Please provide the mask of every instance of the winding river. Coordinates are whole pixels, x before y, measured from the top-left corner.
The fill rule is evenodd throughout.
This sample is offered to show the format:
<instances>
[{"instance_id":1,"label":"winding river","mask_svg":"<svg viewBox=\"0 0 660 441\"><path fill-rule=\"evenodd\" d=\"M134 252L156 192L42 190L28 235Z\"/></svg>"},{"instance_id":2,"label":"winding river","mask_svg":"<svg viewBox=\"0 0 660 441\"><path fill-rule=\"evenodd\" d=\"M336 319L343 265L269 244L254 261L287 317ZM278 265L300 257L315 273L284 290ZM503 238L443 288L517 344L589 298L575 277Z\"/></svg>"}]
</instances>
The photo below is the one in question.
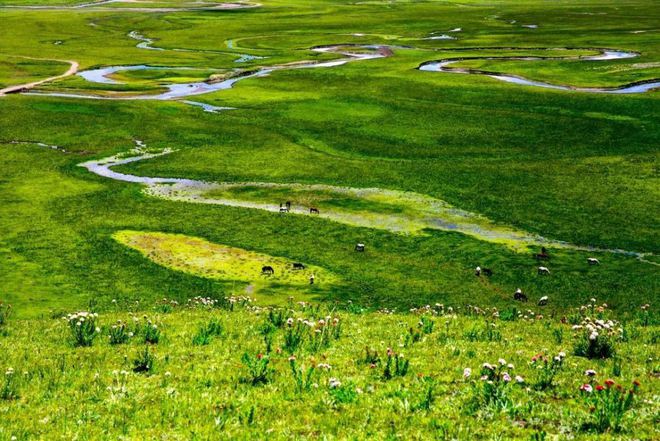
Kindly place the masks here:
<instances>
[{"instance_id":1,"label":"winding river","mask_svg":"<svg viewBox=\"0 0 660 441\"><path fill-rule=\"evenodd\" d=\"M383 45L332 45L312 48L311 50L318 53L336 53L344 58L329 61L315 62L300 62L261 68L251 71L236 71L233 76L221 81L204 81L162 85L166 90L160 93L127 94L117 93L110 95L101 95L85 92L70 93L66 92L40 92L35 94L51 96L75 98L124 100L175 100L228 89L238 82L245 79L266 76L275 71L310 68L318 68L339 66L352 61L366 60L391 56L394 49L407 49L407 47ZM483 75L508 83L575 92L622 94L644 93L660 87L660 80L647 80L612 88L589 88L560 85L527 79L517 76L468 68L452 67L453 64L470 60L501 60L524 61L558 60L605 61L627 59L637 57L639 53L605 49L591 49L600 52L596 55L588 56L546 57L536 56L475 56L448 58L436 61L425 62L417 68L422 71L433 72ZM90 82L100 84L122 84L110 77L113 73L135 70L193 69L184 67L164 67L145 65L132 65L128 66L110 66L81 71L76 74ZM151 45L152 40L134 32L131 37L140 41L143 49L159 50ZM566 48L551 48L548 50L571 50ZM523 50L520 48L507 48L510 50ZM454 50L471 50L466 47ZM543 50L541 47L529 50ZM207 107L206 111L216 111ZM506 48L490 48L493 50Z\"/></svg>"},{"instance_id":2,"label":"winding river","mask_svg":"<svg viewBox=\"0 0 660 441\"><path fill-rule=\"evenodd\" d=\"M140 176L118 172L112 168L170 154L175 150L168 149L155 153L147 152L144 144L138 141L138 146L126 155L120 155L78 164L96 175L115 180L145 185L145 193L151 196L172 201L227 206L263 210L279 214L281 207L278 203L242 199L237 195L230 197L224 191L250 188L318 192L323 192L363 201L377 203L384 207L389 206L395 210L374 211L344 209L340 207L323 207L318 214L310 214L309 207L294 204L286 215L290 214L317 217L352 226L379 229L401 234L424 234L424 230L436 230L461 233L479 240L504 245L517 252L526 252L529 246L543 246L584 251L629 255L649 264L658 265L644 258L651 255L618 249L605 249L576 245L562 241L552 240L507 226L498 224L479 214L460 209L442 200L418 193L378 188L359 188L321 184L276 183L258 182L213 182L181 178L153 177Z\"/></svg>"},{"instance_id":3,"label":"winding river","mask_svg":"<svg viewBox=\"0 0 660 441\"><path fill-rule=\"evenodd\" d=\"M273 72L278 71L311 68L325 68L343 65L349 62L373 59L389 56L391 50L385 46L360 46L361 49L370 49L370 52L362 53L344 49L345 46L324 46L311 49L319 53L333 53L343 55L344 58L328 61L295 63L259 69L239 74L225 80L214 82L207 81L186 83L169 84L164 86L167 90L164 92L155 94L119 95L106 96L86 93L68 93L52 92L32 93L36 95L40 95L77 98L123 100L173 100L229 89L237 82L245 79L266 76ZM185 67L178 68L170 67L162 67L143 65L133 65L131 66L113 66L87 70L78 73L79 76L90 82L101 84L122 84L114 80L108 77L116 72L139 70L190 69Z\"/></svg>"},{"instance_id":4,"label":"winding river","mask_svg":"<svg viewBox=\"0 0 660 441\"><path fill-rule=\"evenodd\" d=\"M660 79L636 82L612 88L591 88L560 85L526 79L519 76L509 75L497 72L492 72L469 68L451 67L452 64L466 61L477 60L522 61L564 60L599 61L619 60L637 57L639 53L605 49L598 49L601 53L593 56L563 57L508 56L461 57L451 58L423 63L418 69L422 71L482 75L509 83L526 86L532 86L567 91L594 93L627 94L647 92L654 89L660 88Z\"/></svg>"}]
</instances>

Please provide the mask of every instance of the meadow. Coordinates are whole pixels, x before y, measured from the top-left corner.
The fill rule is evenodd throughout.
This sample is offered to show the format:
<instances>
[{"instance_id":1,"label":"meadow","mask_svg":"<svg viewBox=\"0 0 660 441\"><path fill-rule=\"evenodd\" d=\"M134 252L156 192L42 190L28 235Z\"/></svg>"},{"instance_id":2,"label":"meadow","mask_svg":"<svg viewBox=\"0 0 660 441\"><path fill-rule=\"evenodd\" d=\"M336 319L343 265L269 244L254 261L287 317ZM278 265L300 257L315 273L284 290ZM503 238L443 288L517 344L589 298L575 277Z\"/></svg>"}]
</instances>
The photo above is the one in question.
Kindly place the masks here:
<instances>
[{"instance_id":1,"label":"meadow","mask_svg":"<svg viewBox=\"0 0 660 441\"><path fill-rule=\"evenodd\" d=\"M524 1L423 1L265 0L220 10L217 3L180 1L83 3L72 0L0 0L0 90L60 75L75 61L78 73L104 67L145 65L149 69L120 69L95 82L75 74L0 97L0 369L15 380L16 394L0 400L0 439L140 439L171 433L172 439L258 438L551 439L586 438L658 439L658 329L660 182L658 175L658 91L626 94L584 93L508 83L486 76L420 70L429 61L464 58L453 65L571 87L610 88L660 79L659 10L651 0ZM577 309L594 298L607 305L601 317L619 321L626 335L614 338L617 356L589 359L575 354ZM619 427L597 425L581 385L610 378L628 388L639 379L641 392ZM132 176L195 181L175 199L146 185L97 175L79 165L116 155L127 158L136 145L164 155L112 167L112 171ZM292 351L285 350L287 324L271 322L268 314L312 320L338 315L343 327L337 338L311 349L309 341ZM496 364L498 357L514 364L525 383L507 385L502 403L477 404L483 363ZM99 334L90 347L77 347L63 318L77 311L98 312ZM538 390L538 368L529 361L540 352L552 360L561 351L567 355L551 386ZM168 100L145 99L178 87L194 89L238 78L229 88ZM411 360L408 374L384 381L387 347ZM332 370L315 369L313 387L300 391L289 357L293 353L297 367L330 363ZM267 354L274 370L267 382L251 385L241 380L256 366L256 354ZM163 330L163 340L145 346L141 332L144 313ZM204 323L222 323L221 333L204 344L191 343ZM134 335L116 347L108 342L115 321L122 320ZM133 362L146 348L154 355L154 371L133 372ZM262 209L287 201L301 212L279 213ZM625 52L628 58L589 60L604 50ZM379 353L375 369L364 363L366 346ZM244 295L257 298L247 307L227 303ZM501 232L524 235L526 241L498 240ZM275 266L275 278L259 274L263 265ZM476 266L493 270L491 276L475 277ZM513 300L517 288L526 293L528 304ZM550 260L534 259L546 245ZM298 261L308 268L302 273L290 269ZM583 378L588 368L598 372L597 378ZM3 325L2 312L10 304L11 314ZM301 215L312 206L322 215ZM191 298L211 299L199 307Z\"/></svg>"}]
</instances>

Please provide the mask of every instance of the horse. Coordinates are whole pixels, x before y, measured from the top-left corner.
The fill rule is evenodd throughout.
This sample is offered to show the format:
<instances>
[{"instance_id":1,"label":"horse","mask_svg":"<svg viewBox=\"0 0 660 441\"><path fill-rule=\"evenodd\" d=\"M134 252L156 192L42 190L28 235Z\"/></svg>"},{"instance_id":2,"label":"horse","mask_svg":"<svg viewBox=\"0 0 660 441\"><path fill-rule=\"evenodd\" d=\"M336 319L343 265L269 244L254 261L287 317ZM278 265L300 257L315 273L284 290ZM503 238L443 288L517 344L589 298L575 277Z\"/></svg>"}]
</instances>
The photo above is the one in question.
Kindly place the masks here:
<instances>
[{"instance_id":1,"label":"horse","mask_svg":"<svg viewBox=\"0 0 660 441\"><path fill-rule=\"evenodd\" d=\"M550 275L550 271L547 267L541 266L539 266L538 269L538 273L539 275L546 274Z\"/></svg>"},{"instance_id":2,"label":"horse","mask_svg":"<svg viewBox=\"0 0 660 441\"><path fill-rule=\"evenodd\" d=\"M274 274L274 270L272 266L263 266L262 269L262 275L272 275Z\"/></svg>"},{"instance_id":3,"label":"horse","mask_svg":"<svg viewBox=\"0 0 660 441\"><path fill-rule=\"evenodd\" d=\"M297 262L292 264L292 269L295 270L301 270L305 269L305 265L303 263L299 263Z\"/></svg>"},{"instance_id":4,"label":"horse","mask_svg":"<svg viewBox=\"0 0 660 441\"><path fill-rule=\"evenodd\" d=\"M485 276L489 277L493 275L493 271L491 269L487 268L483 268L482 271Z\"/></svg>"},{"instance_id":5,"label":"horse","mask_svg":"<svg viewBox=\"0 0 660 441\"><path fill-rule=\"evenodd\" d=\"M539 306L546 306L548 303L548 296L544 296L540 298L537 304Z\"/></svg>"},{"instance_id":6,"label":"horse","mask_svg":"<svg viewBox=\"0 0 660 441\"><path fill-rule=\"evenodd\" d=\"M357 243L355 247L355 251L360 252L364 252L365 250L365 245L362 243Z\"/></svg>"},{"instance_id":7,"label":"horse","mask_svg":"<svg viewBox=\"0 0 660 441\"><path fill-rule=\"evenodd\" d=\"M587 261L589 265L599 265L600 263L598 259L590 257L591 258L587 258Z\"/></svg>"},{"instance_id":8,"label":"horse","mask_svg":"<svg viewBox=\"0 0 660 441\"><path fill-rule=\"evenodd\" d=\"M535 254L535 258L538 260L549 260L550 258L546 248L542 246L541 251L539 254Z\"/></svg>"},{"instance_id":9,"label":"horse","mask_svg":"<svg viewBox=\"0 0 660 441\"><path fill-rule=\"evenodd\" d=\"M514 300L523 302L527 302L528 300L527 296L524 294L520 288L518 288L514 293Z\"/></svg>"},{"instance_id":10,"label":"horse","mask_svg":"<svg viewBox=\"0 0 660 441\"><path fill-rule=\"evenodd\" d=\"M311 215L312 214L320 214L320 213L319 209L314 207L310 207L309 211Z\"/></svg>"}]
</instances>

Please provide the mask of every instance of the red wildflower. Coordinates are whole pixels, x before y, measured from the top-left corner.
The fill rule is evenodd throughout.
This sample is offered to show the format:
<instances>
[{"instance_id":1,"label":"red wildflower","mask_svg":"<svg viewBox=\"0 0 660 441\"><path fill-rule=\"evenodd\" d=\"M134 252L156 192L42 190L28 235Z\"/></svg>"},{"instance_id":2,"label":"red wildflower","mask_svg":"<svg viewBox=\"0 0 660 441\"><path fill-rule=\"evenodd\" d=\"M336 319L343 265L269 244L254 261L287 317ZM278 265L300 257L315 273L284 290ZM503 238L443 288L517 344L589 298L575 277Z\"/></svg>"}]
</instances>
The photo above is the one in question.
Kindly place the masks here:
<instances>
[{"instance_id":1,"label":"red wildflower","mask_svg":"<svg viewBox=\"0 0 660 441\"><path fill-rule=\"evenodd\" d=\"M601 391L605 389L604 388L602 385L597 385L596 388L597 391Z\"/></svg>"},{"instance_id":2,"label":"red wildflower","mask_svg":"<svg viewBox=\"0 0 660 441\"><path fill-rule=\"evenodd\" d=\"M609 388L615 384L614 380L610 379L608 379L605 381L605 385Z\"/></svg>"}]
</instances>

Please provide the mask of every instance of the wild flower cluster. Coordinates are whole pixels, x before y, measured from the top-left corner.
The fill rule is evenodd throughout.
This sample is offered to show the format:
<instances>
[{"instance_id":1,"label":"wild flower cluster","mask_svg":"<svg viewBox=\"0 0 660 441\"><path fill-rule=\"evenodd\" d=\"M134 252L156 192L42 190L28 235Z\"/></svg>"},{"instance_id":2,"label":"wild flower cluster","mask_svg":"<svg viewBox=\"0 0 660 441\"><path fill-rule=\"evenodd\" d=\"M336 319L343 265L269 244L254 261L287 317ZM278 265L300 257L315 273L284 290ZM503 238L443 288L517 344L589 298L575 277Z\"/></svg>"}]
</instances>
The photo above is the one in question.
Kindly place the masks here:
<instances>
[{"instance_id":1,"label":"wild flower cluster","mask_svg":"<svg viewBox=\"0 0 660 441\"><path fill-rule=\"evenodd\" d=\"M120 320L119 320L109 328L109 343L112 345L124 344L131 338L134 336L134 332L128 330L127 324Z\"/></svg>"},{"instance_id":2,"label":"wild flower cluster","mask_svg":"<svg viewBox=\"0 0 660 441\"><path fill-rule=\"evenodd\" d=\"M409 360L405 359L404 355L400 353L398 354L394 352L391 348L387 348L386 355L385 366L384 364L382 379L389 380L396 377L404 377L408 373L409 367Z\"/></svg>"},{"instance_id":3,"label":"wild flower cluster","mask_svg":"<svg viewBox=\"0 0 660 441\"><path fill-rule=\"evenodd\" d=\"M179 306L179 302L175 300L171 299L163 298L162 300L157 303L155 307L156 311L163 313L170 313L176 308Z\"/></svg>"},{"instance_id":4,"label":"wild flower cluster","mask_svg":"<svg viewBox=\"0 0 660 441\"><path fill-rule=\"evenodd\" d=\"M422 307L412 308L408 311L413 314L421 314L419 315L427 314L436 315L436 316L454 313L454 308L450 306L446 308L443 304L437 303L432 306L428 304Z\"/></svg>"},{"instance_id":5,"label":"wild flower cluster","mask_svg":"<svg viewBox=\"0 0 660 441\"><path fill-rule=\"evenodd\" d=\"M248 376L242 378L242 381L250 384L254 386L256 385L269 383L272 379L275 370L270 365L270 356L259 353L255 356L253 356L246 352L243 355L241 360L248 371Z\"/></svg>"},{"instance_id":6,"label":"wild flower cluster","mask_svg":"<svg viewBox=\"0 0 660 441\"><path fill-rule=\"evenodd\" d=\"M75 346L91 346L95 338L101 331L99 327L95 324L98 318L98 314L84 311L72 314L69 314L65 317L62 318L68 323L72 338Z\"/></svg>"},{"instance_id":7,"label":"wild flower cluster","mask_svg":"<svg viewBox=\"0 0 660 441\"><path fill-rule=\"evenodd\" d=\"M488 363L482 365L479 381L472 382L472 397L468 406L469 410L476 411L481 409L490 410L497 412L511 407L512 401L509 395L510 389L514 384L520 385L524 385L525 381L523 377L519 375L512 376L514 365L506 362L504 359L499 359L497 363L492 364ZM469 381L471 377L472 372L471 368L465 368L463 375L464 379Z\"/></svg>"},{"instance_id":8,"label":"wild flower cluster","mask_svg":"<svg viewBox=\"0 0 660 441\"><path fill-rule=\"evenodd\" d=\"M332 340L338 340L341 334L341 324L338 317L327 316L318 320L289 317L286 321L284 336L284 347L289 353L293 353L299 349L306 342L310 351L314 352L329 346Z\"/></svg>"},{"instance_id":9,"label":"wild flower cluster","mask_svg":"<svg viewBox=\"0 0 660 441\"><path fill-rule=\"evenodd\" d=\"M315 363L314 359L310 359L310 365L307 367L298 364L297 359L295 355L291 355L288 359L290 367L296 388L296 392L300 393L309 391L313 388L318 388L319 380L321 373L331 371L331 365L327 363ZM338 380L331 378L337 385L341 385Z\"/></svg>"},{"instance_id":10,"label":"wild flower cluster","mask_svg":"<svg viewBox=\"0 0 660 441\"><path fill-rule=\"evenodd\" d=\"M0 399L5 400L12 400L18 398L18 387L17 380L15 372L13 368L9 367L5 372L3 382L0 388Z\"/></svg>"},{"instance_id":11,"label":"wild flower cluster","mask_svg":"<svg viewBox=\"0 0 660 441\"><path fill-rule=\"evenodd\" d=\"M554 379L558 372L562 369L566 353L562 351L555 356L551 358L541 353L534 356L531 360L530 365L536 369L538 373L538 377L534 386L535 389L540 390L545 390L554 386Z\"/></svg>"},{"instance_id":12,"label":"wild flower cluster","mask_svg":"<svg viewBox=\"0 0 660 441\"><path fill-rule=\"evenodd\" d=\"M589 317L585 317L580 324L575 325L571 328L576 332L575 336L576 342L574 351L576 355L586 357L590 359L599 358L608 358L615 354L615 342L621 339L624 331L618 322L612 320L594 319Z\"/></svg>"},{"instance_id":13,"label":"wild flower cluster","mask_svg":"<svg viewBox=\"0 0 660 441\"><path fill-rule=\"evenodd\" d=\"M607 379L602 385L594 381L595 371L590 370L585 373L589 376L590 381L580 386L580 391L586 403L589 407L589 411L592 416L592 421L586 425L586 429L592 429L601 433L611 429L616 432L620 431L625 414L632 408L635 395L639 392L640 383L635 380L630 388L625 388L611 379Z\"/></svg>"},{"instance_id":14,"label":"wild flower cluster","mask_svg":"<svg viewBox=\"0 0 660 441\"><path fill-rule=\"evenodd\" d=\"M219 301L210 297L197 296L187 300L187 306L193 308L200 308L204 309L209 308L213 308L219 306Z\"/></svg>"}]
</instances>

